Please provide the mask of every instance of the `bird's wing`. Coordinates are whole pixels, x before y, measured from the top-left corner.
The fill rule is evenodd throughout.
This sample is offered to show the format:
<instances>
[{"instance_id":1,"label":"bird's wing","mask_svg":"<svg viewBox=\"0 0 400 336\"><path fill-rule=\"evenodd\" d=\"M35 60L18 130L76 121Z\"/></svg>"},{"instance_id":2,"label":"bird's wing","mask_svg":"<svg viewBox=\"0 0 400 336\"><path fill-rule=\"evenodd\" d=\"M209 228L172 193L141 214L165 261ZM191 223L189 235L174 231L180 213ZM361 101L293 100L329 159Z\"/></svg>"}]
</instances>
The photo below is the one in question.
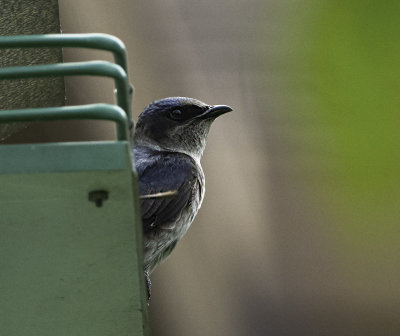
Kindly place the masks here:
<instances>
[{"instance_id":1,"label":"bird's wing","mask_svg":"<svg viewBox=\"0 0 400 336\"><path fill-rule=\"evenodd\" d=\"M182 154L167 154L163 155L158 155L150 160L140 161L136 164L139 180L140 195L147 195L176 190L176 194L171 196L156 198L145 198L141 200L141 210L144 234L156 229L168 228L172 228L185 206L192 201L194 186L198 183L197 174L197 168L195 163L189 156Z\"/></svg>"}]
</instances>

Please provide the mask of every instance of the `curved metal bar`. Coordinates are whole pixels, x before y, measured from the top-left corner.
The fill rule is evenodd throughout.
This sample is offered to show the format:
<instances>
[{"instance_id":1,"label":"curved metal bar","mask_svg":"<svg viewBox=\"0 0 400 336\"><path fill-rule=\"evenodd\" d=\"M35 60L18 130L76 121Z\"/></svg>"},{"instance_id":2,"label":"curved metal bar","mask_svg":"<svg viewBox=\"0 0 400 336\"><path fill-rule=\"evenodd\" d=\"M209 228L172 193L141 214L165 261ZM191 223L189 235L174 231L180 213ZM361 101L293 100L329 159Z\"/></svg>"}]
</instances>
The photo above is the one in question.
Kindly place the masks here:
<instances>
[{"instance_id":1,"label":"curved metal bar","mask_svg":"<svg viewBox=\"0 0 400 336\"><path fill-rule=\"evenodd\" d=\"M112 52L115 63L121 66L128 75L127 63L126 48L123 42L118 38L109 34L95 33L87 33L85 34L53 34L31 35L0 36L0 48L41 48L64 47L96 49ZM131 106L134 92L134 88L128 79L129 91L128 89L129 106ZM134 126L132 121L130 124L130 129Z\"/></svg>"},{"instance_id":2,"label":"curved metal bar","mask_svg":"<svg viewBox=\"0 0 400 336\"><path fill-rule=\"evenodd\" d=\"M70 47L96 49L108 51L112 52L114 57L115 62L123 68L127 73L127 66L126 49L124 43L116 37L108 34L91 33L89 34L56 34L32 35L0 36L0 48L19 48L23 47L28 48L53 47Z\"/></svg>"},{"instance_id":3,"label":"curved metal bar","mask_svg":"<svg viewBox=\"0 0 400 336\"><path fill-rule=\"evenodd\" d=\"M110 77L114 79L115 85L117 89L116 96L118 105L125 110L130 123L129 127L131 128L132 120L129 91L129 84L127 75L123 68L116 64L104 61L93 61L89 62L77 62L71 63L49 64L26 66L19 66L0 68L0 79L12 79L38 77L71 76L81 75L100 76Z\"/></svg>"},{"instance_id":4,"label":"curved metal bar","mask_svg":"<svg viewBox=\"0 0 400 336\"><path fill-rule=\"evenodd\" d=\"M121 141L128 141L128 120L125 112L119 106L108 104L90 104L88 105L52 107L11 110L2 110L0 113L0 123L30 121L41 121L64 120L82 119L103 120L107 120L114 121L117 126L117 138Z\"/></svg>"}]
</instances>

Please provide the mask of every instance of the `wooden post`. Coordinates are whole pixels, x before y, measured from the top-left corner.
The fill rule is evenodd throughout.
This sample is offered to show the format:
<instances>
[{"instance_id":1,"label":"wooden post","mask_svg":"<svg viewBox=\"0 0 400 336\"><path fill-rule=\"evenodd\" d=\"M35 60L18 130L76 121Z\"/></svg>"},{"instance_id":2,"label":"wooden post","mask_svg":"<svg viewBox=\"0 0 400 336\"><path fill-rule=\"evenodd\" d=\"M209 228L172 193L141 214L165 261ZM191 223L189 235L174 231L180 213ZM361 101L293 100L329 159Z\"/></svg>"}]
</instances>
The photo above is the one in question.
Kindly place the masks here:
<instances>
[{"instance_id":1,"label":"wooden post","mask_svg":"<svg viewBox=\"0 0 400 336\"><path fill-rule=\"evenodd\" d=\"M58 0L9 0L1 2L0 11L0 35L10 35L60 33L60 24L58 6ZM64 80L60 77L55 78L44 78L22 79L10 81L0 81L0 110L9 109L17 109L29 107L43 107L64 105L65 97ZM62 52L61 48L27 48L25 49L4 49L0 50L0 67L23 65L57 63L62 62ZM6 124L0 125L0 141L24 127L26 127L26 124Z\"/></svg>"}]
</instances>

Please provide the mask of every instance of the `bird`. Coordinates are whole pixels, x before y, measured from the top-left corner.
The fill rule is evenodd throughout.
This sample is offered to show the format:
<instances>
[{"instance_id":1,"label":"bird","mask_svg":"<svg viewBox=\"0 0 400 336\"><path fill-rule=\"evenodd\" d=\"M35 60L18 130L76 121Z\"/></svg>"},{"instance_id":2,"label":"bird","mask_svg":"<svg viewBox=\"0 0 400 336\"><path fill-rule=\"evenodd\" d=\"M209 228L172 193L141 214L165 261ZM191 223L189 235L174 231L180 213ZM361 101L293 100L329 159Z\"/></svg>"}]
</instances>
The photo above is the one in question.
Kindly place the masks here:
<instances>
[{"instance_id":1,"label":"bird","mask_svg":"<svg viewBox=\"0 0 400 336\"><path fill-rule=\"evenodd\" d=\"M193 221L203 201L205 190L205 178L200 161L206 145L206 140L211 125L216 118L233 110L229 105L209 105L193 98L181 97L170 97L154 101L148 105L139 116L134 130L133 143L134 165L137 173L139 190L141 197L140 205L143 233L144 274L148 301L151 295L151 284L150 275L155 268L170 255L178 242L186 233Z\"/></svg>"}]
</instances>

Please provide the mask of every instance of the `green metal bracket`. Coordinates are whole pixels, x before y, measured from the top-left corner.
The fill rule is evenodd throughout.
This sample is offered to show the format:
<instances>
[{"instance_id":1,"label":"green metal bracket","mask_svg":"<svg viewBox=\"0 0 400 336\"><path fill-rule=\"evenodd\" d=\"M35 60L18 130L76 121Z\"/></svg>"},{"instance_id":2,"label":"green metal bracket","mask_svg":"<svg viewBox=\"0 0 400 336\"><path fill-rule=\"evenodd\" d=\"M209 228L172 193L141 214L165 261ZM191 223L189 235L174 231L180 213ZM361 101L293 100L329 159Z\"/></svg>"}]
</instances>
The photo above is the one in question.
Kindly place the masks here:
<instances>
[{"instance_id":1,"label":"green metal bracket","mask_svg":"<svg viewBox=\"0 0 400 336\"><path fill-rule=\"evenodd\" d=\"M15 110L2 110L0 113L0 123L11 122L34 121L66 120L79 119L91 119L115 121L117 125L117 138L121 141L128 141L128 120L125 112L118 106L107 104L89 104L91 105L69 106L57 107L39 108Z\"/></svg>"},{"instance_id":2,"label":"green metal bracket","mask_svg":"<svg viewBox=\"0 0 400 336\"><path fill-rule=\"evenodd\" d=\"M126 50L124 43L116 37L108 34L90 33L92 34L57 34L33 35L0 36L0 48L25 48L54 47L61 48L70 47L96 49L112 52L116 64L120 66L124 71L126 75L126 82L123 87L117 87L117 93L116 91L118 105L122 107L127 113L129 120L129 128L133 129L133 124L131 116L131 106L134 90L133 86L129 83L128 76Z\"/></svg>"},{"instance_id":3,"label":"green metal bracket","mask_svg":"<svg viewBox=\"0 0 400 336\"><path fill-rule=\"evenodd\" d=\"M117 106L106 104L37 108L0 111L0 123L25 121L79 119L94 119L109 120L116 123L118 141L107 141L10 145L0 145L0 205L2 213L0 243L0 282L3 289L0 294L1 335L82 335L147 335L149 331L144 281L142 271L142 237L137 180L132 160L128 126L132 130L131 103L133 88L129 85L125 48L122 42L113 36L102 34L63 34L55 35L0 36L0 48L80 47L112 51L116 64L102 61L34 65L0 68L0 80L40 77L71 76L100 76L112 78L115 82ZM101 195L103 201L99 203L93 195Z\"/></svg>"},{"instance_id":4,"label":"green metal bracket","mask_svg":"<svg viewBox=\"0 0 400 336\"><path fill-rule=\"evenodd\" d=\"M58 34L36 35L0 36L0 48L29 48L52 47L64 48L67 47L86 48L103 50L112 52L114 57L115 62L123 68L127 73L127 68L126 49L124 43L119 39L111 35L105 34L92 33L90 34Z\"/></svg>"},{"instance_id":5,"label":"green metal bracket","mask_svg":"<svg viewBox=\"0 0 400 336\"><path fill-rule=\"evenodd\" d=\"M131 121L131 113L129 93L129 84L126 72L118 65L104 61L93 61L89 62L81 62L57 64L51 64L27 66L20 66L1 68L0 71L0 79L15 79L20 78L43 77L66 76L75 76L84 75L101 76L113 78L117 89L117 103L126 113L129 120ZM132 122L130 122L130 127L131 129Z\"/></svg>"}]
</instances>

